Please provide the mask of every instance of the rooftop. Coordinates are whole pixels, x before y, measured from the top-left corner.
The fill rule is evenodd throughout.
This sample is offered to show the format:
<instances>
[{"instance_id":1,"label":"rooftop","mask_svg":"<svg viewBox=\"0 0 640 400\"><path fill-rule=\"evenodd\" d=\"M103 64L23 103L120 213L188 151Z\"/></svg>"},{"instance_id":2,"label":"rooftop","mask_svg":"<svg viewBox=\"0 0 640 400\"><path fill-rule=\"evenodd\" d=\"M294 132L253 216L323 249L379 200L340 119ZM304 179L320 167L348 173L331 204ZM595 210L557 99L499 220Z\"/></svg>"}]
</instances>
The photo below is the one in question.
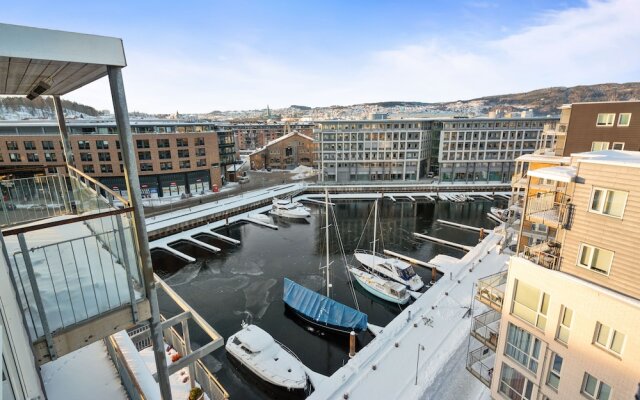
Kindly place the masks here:
<instances>
[{"instance_id":1,"label":"rooftop","mask_svg":"<svg viewBox=\"0 0 640 400\"><path fill-rule=\"evenodd\" d=\"M555 166L551 167L541 168L533 170L529 170L527 173L528 176L552 180L566 183L574 181L576 176L577 168L573 166Z\"/></svg>"},{"instance_id":2,"label":"rooftop","mask_svg":"<svg viewBox=\"0 0 640 400\"><path fill-rule=\"evenodd\" d=\"M640 168L640 152L634 151L610 150L602 150L602 151L575 153L572 154L573 159L579 163L588 163L599 164L614 165L630 167Z\"/></svg>"}]
</instances>

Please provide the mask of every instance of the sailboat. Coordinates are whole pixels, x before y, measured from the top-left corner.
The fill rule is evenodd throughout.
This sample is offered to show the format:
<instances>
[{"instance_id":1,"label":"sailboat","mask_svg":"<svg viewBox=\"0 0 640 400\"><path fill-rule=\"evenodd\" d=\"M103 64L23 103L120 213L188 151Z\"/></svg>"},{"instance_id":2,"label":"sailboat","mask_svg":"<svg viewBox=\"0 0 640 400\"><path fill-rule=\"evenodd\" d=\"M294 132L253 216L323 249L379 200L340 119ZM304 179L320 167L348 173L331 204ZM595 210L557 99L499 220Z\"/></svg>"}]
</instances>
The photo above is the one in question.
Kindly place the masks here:
<instances>
[{"instance_id":1,"label":"sailboat","mask_svg":"<svg viewBox=\"0 0 640 400\"><path fill-rule=\"evenodd\" d=\"M374 206L374 238L371 250L356 249L354 253L355 258L371 273L395 281L404 285L413 291L419 291L424 285L422 279L416 274L411 264L401 260L378 253L376 253L377 232L377 209L378 203L376 199Z\"/></svg>"},{"instance_id":2,"label":"sailboat","mask_svg":"<svg viewBox=\"0 0 640 400\"><path fill-rule=\"evenodd\" d=\"M329 203L328 192L325 191L325 203L326 207L325 218L326 262L326 296L311 290L287 278L284 279L284 285L283 302L301 318L311 324L327 330L348 334L352 331L359 332L366 330L368 319L367 315L330 298L331 280L329 250Z\"/></svg>"}]
</instances>

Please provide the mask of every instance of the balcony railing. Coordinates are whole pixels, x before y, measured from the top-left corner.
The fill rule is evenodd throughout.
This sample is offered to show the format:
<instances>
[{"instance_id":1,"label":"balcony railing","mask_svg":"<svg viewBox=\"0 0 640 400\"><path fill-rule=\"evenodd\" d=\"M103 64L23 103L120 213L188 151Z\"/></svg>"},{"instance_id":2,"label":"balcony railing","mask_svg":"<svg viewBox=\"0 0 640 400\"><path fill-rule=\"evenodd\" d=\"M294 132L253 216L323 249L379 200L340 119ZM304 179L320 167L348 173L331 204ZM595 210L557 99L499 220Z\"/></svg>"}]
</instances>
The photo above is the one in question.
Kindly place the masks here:
<instances>
[{"instance_id":1,"label":"balcony railing","mask_svg":"<svg viewBox=\"0 0 640 400\"><path fill-rule=\"evenodd\" d=\"M495 351L497 345L500 323L501 313L492 309L474 317L471 330L471 335L480 342L494 351Z\"/></svg>"},{"instance_id":2,"label":"balcony railing","mask_svg":"<svg viewBox=\"0 0 640 400\"><path fill-rule=\"evenodd\" d=\"M494 369L495 357L495 353L488 347L483 345L483 346L469 352L467 357L466 368L468 371L488 387L490 387Z\"/></svg>"},{"instance_id":3,"label":"balcony railing","mask_svg":"<svg viewBox=\"0 0 640 400\"><path fill-rule=\"evenodd\" d=\"M548 241L532 246L525 246L522 254L526 259L548 269L558 270L560 265L560 243L553 241Z\"/></svg>"},{"instance_id":4,"label":"balcony railing","mask_svg":"<svg viewBox=\"0 0 640 400\"><path fill-rule=\"evenodd\" d=\"M71 204L65 178L61 175L48 175L28 178L5 180L0 180L0 187L2 191L0 198L0 226L2 227L20 224L71 213Z\"/></svg>"},{"instance_id":5,"label":"balcony railing","mask_svg":"<svg viewBox=\"0 0 640 400\"><path fill-rule=\"evenodd\" d=\"M476 287L476 298L481 302L491 307L497 311L501 311L504 299L504 293L507 281L507 271L503 271L478 280Z\"/></svg>"},{"instance_id":6,"label":"balcony railing","mask_svg":"<svg viewBox=\"0 0 640 400\"><path fill-rule=\"evenodd\" d=\"M559 226L564 224L567 212L568 197L561 193L554 191L539 195L529 196L526 207L526 216L530 219L551 226Z\"/></svg>"}]
</instances>

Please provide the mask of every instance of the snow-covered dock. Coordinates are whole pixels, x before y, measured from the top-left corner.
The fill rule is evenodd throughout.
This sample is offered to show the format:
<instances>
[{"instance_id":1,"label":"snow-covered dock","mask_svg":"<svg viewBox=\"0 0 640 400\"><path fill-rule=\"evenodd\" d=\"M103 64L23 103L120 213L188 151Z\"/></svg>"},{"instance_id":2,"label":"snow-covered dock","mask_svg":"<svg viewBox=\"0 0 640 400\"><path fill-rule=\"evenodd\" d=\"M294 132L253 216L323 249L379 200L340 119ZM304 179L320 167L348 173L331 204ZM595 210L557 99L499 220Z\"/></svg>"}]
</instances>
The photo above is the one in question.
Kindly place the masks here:
<instances>
[{"instance_id":1,"label":"snow-covered dock","mask_svg":"<svg viewBox=\"0 0 640 400\"><path fill-rule=\"evenodd\" d=\"M441 370L448 368L467 373L462 362L452 368L450 361L466 347L471 319L468 315L473 285L478 279L495 273L505 268L508 256L500 253L496 247L502 236L492 232L461 259L437 256L431 262L451 272L450 276L442 278L384 328L372 327L372 331L376 331L376 337L341 368L315 389L309 399L366 399L421 398L427 390L431 398L441 398L439 390L448 390L446 385L439 381L448 379L446 374L439 374ZM478 385L480 392L484 386Z\"/></svg>"},{"instance_id":2,"label":"snow-covered dock","mask_svg":"<svg viewBox=\"0 0 640 400\"><path fill-rule=\"evenodd\" d=\"M470 251L473 247L449 241L431 236L426 235L414 232L413 235L421 239L432 241L437 243L446 245L460 249L466 251Z\"/></svg>"},{"instance_id":3,"label":"snow-covered dock","mask_svg":"<svg viewBox=\"0 0 640 400\"><path fill-rule=\"evenodd\" d=\"M471 230L479 232L483 230L487 232L490 230L488 229L483 228L479 227L476 227L458 223L441 219L437 219L437 222L441 224L456 227L463 229Z\"/></svg>"}]
</instances>

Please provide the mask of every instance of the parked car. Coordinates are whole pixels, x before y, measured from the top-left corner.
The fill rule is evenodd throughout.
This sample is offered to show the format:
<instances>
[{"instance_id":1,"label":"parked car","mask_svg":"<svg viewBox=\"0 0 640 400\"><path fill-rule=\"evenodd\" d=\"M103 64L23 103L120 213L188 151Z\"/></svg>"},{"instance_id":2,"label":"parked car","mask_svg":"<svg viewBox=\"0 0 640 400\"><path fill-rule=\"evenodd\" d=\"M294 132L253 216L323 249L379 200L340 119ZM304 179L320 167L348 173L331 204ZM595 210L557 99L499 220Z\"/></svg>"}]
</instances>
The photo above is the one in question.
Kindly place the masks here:
<instances>
[{"instance_id":1,"label":"parked car","mask_svg":"<svg viewBox=\"0 0 640 400\"><path fill-rule=\"evenodd\" d=\"M16 208L15 204L9 202L5 202L4 205L7 210L15 210Z\"/></svg>"},{"instance_id":2,"label":"parked car","mask_svg":"<svg viewBox=\"0 0 640 400\"><path fill-rule=\"evenodd\" d=\"M30 207L29 205L28 210L35 211L44 211L48 209L47 205L45 204L36 204L31 206Z\"/></svg>"},{"instance_id":3,"label":"parked car","mask_svg":"<svg viewBox=\"0 0 640 400\"><path fill-rule=\"evenodd\" d=\"M250 179L248 176L243 176L238 179L238 183L242 184L247 183L251 180Z\"/></svg>"}]
</instances>

